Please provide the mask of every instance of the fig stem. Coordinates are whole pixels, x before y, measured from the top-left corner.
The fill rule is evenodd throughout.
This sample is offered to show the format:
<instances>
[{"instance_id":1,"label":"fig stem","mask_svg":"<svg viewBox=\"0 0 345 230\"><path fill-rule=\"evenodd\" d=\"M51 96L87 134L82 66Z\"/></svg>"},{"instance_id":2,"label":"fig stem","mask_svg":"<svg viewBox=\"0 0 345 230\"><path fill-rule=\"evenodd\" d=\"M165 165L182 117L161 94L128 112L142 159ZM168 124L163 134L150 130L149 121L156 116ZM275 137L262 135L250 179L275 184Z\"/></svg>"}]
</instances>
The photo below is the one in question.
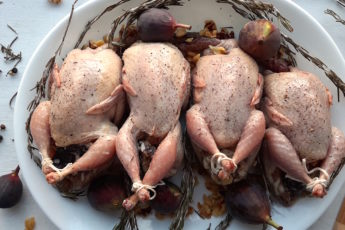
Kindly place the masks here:
<instances>
[{"instance_id":1,"label":"fig stem","mask_svg":"<svg viewBox=\"0 0 345 230\"><path fill-rule=\"evenodd\" d=\"M179 28L184 28L189 30L193 27L190 25L177 23L174 27L177 28L181 27Z\"/></svg>"},{"instance_id":2,"label":"fig stem","mask_svg":"<svg viewBox=\"0 0 345 230\"><path fill-rule=\"evenodd\" d=\"M283 227L274 222L271 218L272 217L268 217L266 221L266 223L279 230L282 230L283 228Z\"/></svg>"},{"instance_id":3,"label":"fig stem","mask_svg":"<svg viewBox=\"0 0 345 230\"><path fill-rule=\"evenodd\" d=\"M17 176L20 170L20 167L19 164L13 172L13 175L16 176Z\"/></svg>"}]
</instances>

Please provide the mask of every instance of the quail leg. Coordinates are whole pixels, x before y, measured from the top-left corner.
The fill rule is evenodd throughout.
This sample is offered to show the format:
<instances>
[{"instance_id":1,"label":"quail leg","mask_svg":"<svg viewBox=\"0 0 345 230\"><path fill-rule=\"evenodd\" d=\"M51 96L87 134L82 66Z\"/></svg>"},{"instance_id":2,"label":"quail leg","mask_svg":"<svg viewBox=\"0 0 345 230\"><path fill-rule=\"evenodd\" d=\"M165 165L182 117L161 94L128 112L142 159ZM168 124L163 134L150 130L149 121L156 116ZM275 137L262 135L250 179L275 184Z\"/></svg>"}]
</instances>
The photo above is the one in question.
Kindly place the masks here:
<instances>
[{"instance_id":1,"label":"quail leg","mask_svg":"<svg viewBox=\"0 0 345 230\"><path fill-rule=\"evenodd\" d=\"M51 172L46 175L46 179L50 184L54 184L69 175L75 173L82 171L87 171L101 167L107 164L113 160L116 152L115 144L116 142L116 135L107 135L105 136L99 137L95 143L93 143L86 153L74 163L60 171L55 172Z\"/></svg>"},{"instance_id":2,"label":"quail leg","mask_svg":"<svg viewBox=\"0 0 345 230\"><path fill-rule=\"evenodd\" d=\"M43 174L47 174L53 171L49 165L52 164L52 159L55 153L51 137L49 121L50 111L50 105L51 107L50 101L44 101L39 104L33 113L30 122L30 129L33 139L39 150L42 156L42 162L41 160Z\"/></svg>"}]
</instances>

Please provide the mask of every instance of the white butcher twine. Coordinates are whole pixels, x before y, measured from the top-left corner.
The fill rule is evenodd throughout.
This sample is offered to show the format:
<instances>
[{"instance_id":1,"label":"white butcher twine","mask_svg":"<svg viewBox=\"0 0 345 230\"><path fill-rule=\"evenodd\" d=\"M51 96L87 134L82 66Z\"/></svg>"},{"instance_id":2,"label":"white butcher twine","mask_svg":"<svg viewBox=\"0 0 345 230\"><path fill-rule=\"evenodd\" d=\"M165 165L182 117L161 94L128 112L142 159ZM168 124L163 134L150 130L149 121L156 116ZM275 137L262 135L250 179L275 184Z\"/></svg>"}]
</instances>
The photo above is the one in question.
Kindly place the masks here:
<instances>
[{"instance_id":1,"label":"white butcher twine","mask_svg":"<svg viewBox=\"0 0 345 230\"><path fill-rule=\"evenodd\" d=\"M319 171L323 173L326 177L328 179L321 179L318 177L314 177L311 182L306 185L306 188L308 191L312 191L315 186L315 185L320 184L325 188L328 186L329 180L329 175L326 170L325 170L320 167L316 167L311 170L308 170L306 163L306 158L302 159L302 164L304 168L304 169L308 175L314 173L315 171ZM292 177L287 174L284 176L286 177L296 181L304 183L302 181Z\"/></svg>"},{"instance_id":2,"label":"white butcher twine","mask_svg":"<svg viewBox=\"0 0 345 230\"><path fill-rule=\"evenodd\" d=\"M58 174L60 178L62 177L62 173L61 172L66 169L72 166L72 163L68 163L63 169L60 169L56 167L53 165L53 161L48 157L43 157L43 155L39 152L42 158L41 165L42 169L47 166L51 168L53 170Z\"/></svg>"},{"instance_id":3,"label":"white butcher twine","mask_svg":"<svg viewBox=\"0 0 345 230\"><path fill-rule=\"evenodd\" d=\"M315 186L315 185L320 184L325 188L327 187L329 180L329 175L326 170L325 170L320 167L316 167L309 171L306 164L306 158L302 159L302 163L304 167L304 168L308 174L311 174L315 172L315 171L319 171L323 173L326 177L328 179L321 179L318 177L314 177L311 182L306 185L306 187L308 191L312 191Z\"/></svg>"},{"instance_id":4,"label":"white butcher twine","mask_svg":"<svg viewBox=\"0 0 345 230\"><path fill-rule=\"evenodd\" d=\"M142 184L142 182L134 182L132 186L132 192L138 193L141 189L145 189L149 190L153 192L153 194L150 198L150 200L153 200L155 198L156 194L155 188L160 185L165 185L164 181L160 181L159 183L153 186L149 185Z\"/></svg>"},{"instance_id":5,"label":"white butcher twine","mask_svg":"<svg viewBox=\"0 0 345 230\"><path fill-rule=\"evenodd\" d=\"M235 167L235 171L237 168L237 164L232 160L234 159L230 158L226 155L223 153L220 152L216 153L212 156L210 161L211 165L211 169L212 173L216 174L217 175L220 170L223 169L221 162L224 160L228 160L232 162Z\"/></svg>"}]
</instances>

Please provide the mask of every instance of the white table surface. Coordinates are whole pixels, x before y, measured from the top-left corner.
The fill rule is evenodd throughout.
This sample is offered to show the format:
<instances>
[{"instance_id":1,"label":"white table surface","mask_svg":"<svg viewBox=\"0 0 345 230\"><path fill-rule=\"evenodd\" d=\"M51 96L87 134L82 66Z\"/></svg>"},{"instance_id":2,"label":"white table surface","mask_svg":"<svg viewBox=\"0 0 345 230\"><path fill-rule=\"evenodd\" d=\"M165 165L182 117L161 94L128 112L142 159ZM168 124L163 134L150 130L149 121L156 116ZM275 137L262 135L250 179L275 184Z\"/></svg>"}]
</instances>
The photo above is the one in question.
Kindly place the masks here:
<instances>
[{"instance_id":1,"label":"white table surface","mask_svg":"<svg viewBox=\"0 0 345 230\"><path fill-rule=\"evenodd\" d=\"M22 76L23 71L31 56L35 48L52 27L64 16L69 13L73 0L64 0L62 4L58 5L51 4L46 0L1 0L4 2L0 6L0 43L6 45L10 43L15 36L13 32L7 28L7 23L11 26L18 32L19 38L13 46L15 52L22 51L23 60L18 66L18 74L13 77L5 77L6 73L13 64L6 64L3 60L2 55L0 55L0 68L3 72L0 76L0 124L5 124L8 128L0 133L5 138L0 144L0 175L7 173L14 169L18 163L16 156L13 138L14 138L13 121L13 111L8 104L10 98L16 91ZM0 209L0 229L23 229L25 219L29 217L34 216L36 220L36 229L57 229L51 221L45 215L33 199L24 182L24 189L23 196L19 204L12 208L8 209ZM345 56L345 26L336 22L332 17L323 13L326 8L334 10L343 18L345 18L345 8L338 5L335 0L295 0L295 2L304 8L320 22L333 38L344 56ZM345 193L345 187L343 187L339 194L330 207L310 229L320 230L331 229ZM79 0L78 6L87 1L88 0Z\"/></svg>"}]
</instances>

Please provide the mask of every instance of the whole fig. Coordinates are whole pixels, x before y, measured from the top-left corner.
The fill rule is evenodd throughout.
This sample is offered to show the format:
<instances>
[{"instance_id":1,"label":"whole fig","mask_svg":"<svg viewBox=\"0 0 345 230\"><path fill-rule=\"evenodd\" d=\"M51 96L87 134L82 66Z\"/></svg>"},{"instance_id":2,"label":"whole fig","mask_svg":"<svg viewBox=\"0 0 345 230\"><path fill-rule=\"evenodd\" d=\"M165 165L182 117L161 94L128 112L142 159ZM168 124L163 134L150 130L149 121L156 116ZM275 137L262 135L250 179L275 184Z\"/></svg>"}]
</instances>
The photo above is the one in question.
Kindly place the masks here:
<instances>
[{"instance_id":1,"label":"whole fig","mask_svg":"<svg viewBox=\"0 0 345 230\"><path fill-rule=\"evenodd\" d=\"M115 210L122 207L122 203L126 196L125 184L122 178L118 176L110 175L103 175L93 180L90 185L88 190L87 195L88 200L92 207L98 210L102 211L106 211Z\"/></svg>"},{"instance_id":2,"label":"whole fig","mask_svg":"<svg viewBox=\"0 0 345 230\"><path fill-rule=\"evenodd\" d=\"M167 214L174 213L178 208L180 204L182 196L182 194L179 188L174 184L170 182L166 181L165 180L165 184L156 187L156 195L154 199L150 201L150 204L152 208L162 214Z\"/></svg>"},{"instance_id":3,"label":"whole fig","mask_svg":"<svg viewBox=\"0 0 345 230\"><path fill-rule=\"evenodd\" d=\"M183 24L177 24L173 16L167 11L162 9L152 8L151 9L144 11L139 17L137 21L137 27L139 36L142 41L147 42L165 42L173 40L174 33L177 28L183 28L190 29L191 26Z\"/></svg>"},{"instance_id":4,"label":"whole fig","mask_svg":"<svg viewBox=\"0 0 345 230\"><path fill-rule=\"evenodd\" d=\"M245 24L241 30L239 36L239 47L251 56L258 61L264 61L275 56L280 48L280 41L281 35L279 29L270 21L263 19L258 19L260 20L251 21Z\"/></svg>"},{"instance_id":5,"label":"whole fig","mask_svg":"<svg viewBox=\"0 0 345 230\"><path fill-rule=\"evenodd\" d=\"M265 223L270 225L280 230L283 228L274 222L271 218L271 209L269 200L267 195L264 189L260 183L256 180L243 180L236 183L231 184L227 189L226 196L226 203L230 213L234 217L247 223L256 224Z\"/></svg>"},{"instance_id":6,"label":"whole fig","mask_svg":"<svg viewBox=\"0 0 345 230\"><path fill-rule=\"evenodd\" d=\"M20 168L18 165L17 167L12 173L4 175L0 177L0 208L9 208L13 206L18 203L22 195L23 191L23 186L21 181L18 175Z\"/></svg>"}]
</instances>

